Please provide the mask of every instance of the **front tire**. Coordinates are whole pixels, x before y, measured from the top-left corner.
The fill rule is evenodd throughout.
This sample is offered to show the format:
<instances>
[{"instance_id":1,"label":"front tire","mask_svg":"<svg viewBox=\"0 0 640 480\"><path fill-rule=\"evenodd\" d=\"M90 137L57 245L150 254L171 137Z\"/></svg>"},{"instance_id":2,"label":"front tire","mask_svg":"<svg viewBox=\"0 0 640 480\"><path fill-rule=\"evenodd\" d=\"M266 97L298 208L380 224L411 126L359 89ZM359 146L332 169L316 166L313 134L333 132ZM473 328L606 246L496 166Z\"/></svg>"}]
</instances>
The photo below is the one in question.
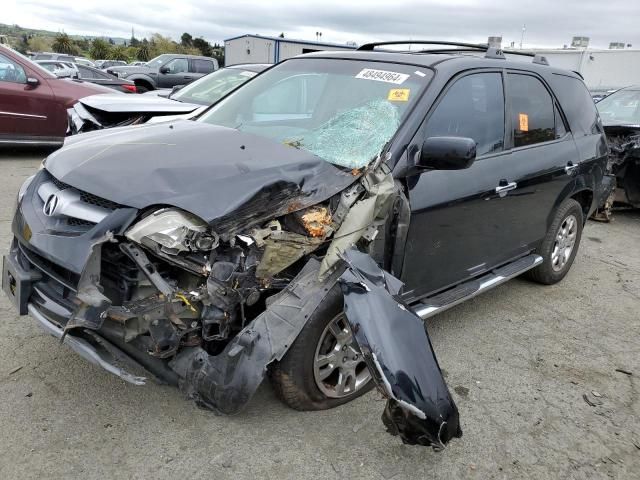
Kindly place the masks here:
<instances>
[{"instance_id":1,"label":"front tire","mask_svg":"<svg viewBox=\"0 0 640 480\"><path fill-rule=\"evenodd\" d=\"M529 278L541 284L550 285L557 283L566 276L575 258L580 242L584 223L582 206L574 199L568 199L560 205L542 243L536 252L543 257L543 263L526 273Z\"/></svg>"},{"instance_id":2,"label":"front tire","mask_svg":"<svg viewBox=\"0 0 640 480\"><path fill-rule=\"evenodd\" d=\"M348 402L368 392L373 386L370 374L355 341L343 312L343 297L339 286L335 285L329 292L319 307L315 310L291 347L282 360L271 367L271 379L277 396L286 404L295 410L325 410Z\"/></svg>"}]
</instances>

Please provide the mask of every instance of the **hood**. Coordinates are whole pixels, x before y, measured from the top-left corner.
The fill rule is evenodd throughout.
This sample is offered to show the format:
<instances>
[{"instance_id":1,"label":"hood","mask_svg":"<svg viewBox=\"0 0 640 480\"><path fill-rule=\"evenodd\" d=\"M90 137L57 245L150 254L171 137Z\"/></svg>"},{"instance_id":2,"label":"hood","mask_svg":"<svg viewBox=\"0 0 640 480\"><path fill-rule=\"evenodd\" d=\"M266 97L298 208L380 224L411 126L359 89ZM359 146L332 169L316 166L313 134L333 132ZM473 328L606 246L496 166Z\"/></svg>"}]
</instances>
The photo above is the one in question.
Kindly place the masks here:
<instances>
[{"instance_id":1,"label":"hood","mask_svg":"<svg viewBox=\"0 0 640 480\"><path fill-rule=\"evenodd\" d=\"M196 109L202 107L199 105L184 103L158 96L136 95L124 95L117 93L94 95L80 99L80 103L92 109L112 113L165 113L182 114L191 112Z\"/></svg>"},{"instance_id":2,"label":"hood","mask_svg":"<svg viewBox=\"0 0 640 480\"><path fill-rule=\"evenodd\" d=\"M68 138L64 147L51 155L46 161L46 168L57 179L79 189L120 204L141 209L149 207L170 205L189 211L215 226L218 233L233 232L259 224L272 218L310 206L327 199L343 190L357 178L349 171L335 166L306 151L232 129L194 121L180 120L175 122L119 128L83 134Z\"/></svg>"}]
</instances>

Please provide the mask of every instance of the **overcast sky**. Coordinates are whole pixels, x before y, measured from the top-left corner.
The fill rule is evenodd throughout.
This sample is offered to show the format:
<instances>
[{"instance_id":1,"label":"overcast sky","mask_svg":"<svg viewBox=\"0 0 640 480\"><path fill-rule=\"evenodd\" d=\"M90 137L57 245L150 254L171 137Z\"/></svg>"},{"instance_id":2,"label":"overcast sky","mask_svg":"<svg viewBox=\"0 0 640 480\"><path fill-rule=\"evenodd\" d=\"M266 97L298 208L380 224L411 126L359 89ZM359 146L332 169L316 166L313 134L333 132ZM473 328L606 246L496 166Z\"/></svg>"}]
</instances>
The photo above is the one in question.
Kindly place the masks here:
<instances>
[{"instance_id":1,"label":"overcast sky","mask_svg":"<svg viewBox=\"0 0 640 480\"><path fill-rule=\"evenodd\" d=\"M317 32L322 31L322 41L342 43L352 41L360 43L381 39L413 38L444 39L479 42L485 41L488 35L502 35L504 47L514 41L517 47L525 24L524 47L559 47L570 42L573 35L589 36L593 47L607 47L610 41L630 42L640 49L640 0L541 0L533 2L519 0L365 0L270 0L83 0L79 1L41 0L0 0L2 4L0 22L77 34L122 37L129 38L133 27L138 38L157 32L178 39L184 31L216 43L237 35L252 33L274 36L284 32L287 37L314 40Z\"/></svg>"}]
</instances>

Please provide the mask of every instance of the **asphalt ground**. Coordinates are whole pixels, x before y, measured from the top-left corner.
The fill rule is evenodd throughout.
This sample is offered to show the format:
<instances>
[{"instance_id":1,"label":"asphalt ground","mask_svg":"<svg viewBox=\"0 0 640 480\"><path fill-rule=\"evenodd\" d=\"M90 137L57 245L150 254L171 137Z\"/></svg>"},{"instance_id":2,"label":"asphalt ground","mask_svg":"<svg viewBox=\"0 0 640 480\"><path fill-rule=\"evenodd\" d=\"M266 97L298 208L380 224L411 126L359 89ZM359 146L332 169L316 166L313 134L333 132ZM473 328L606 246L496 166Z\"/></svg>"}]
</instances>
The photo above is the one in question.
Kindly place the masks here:
<instances>
[{"instance_id":1,"label":"asphalt ground","mask_svg":"<svg viewBox=\"0 0 640 480\"><path fill-rule=\"evenodd\" d=\"M296 412L277 401L269 384L265 383L243 413L234 417L220 417L196 407L173 388L151 384L138 388L88 363L45 333L28 317L18 317L6 297L0 298L0 479L61 478L315 479L352 478L383 479L446 478L534 478L557 479L640 478L640 211L617 212L611 224L588 222L573 269L562 283L549 288L517 279L429 320L428 329L441 366L459 408L464 435L439 454L425 447L407 446L385 432L380 417L385 402L375 390L354 402L327 412ZM6 252L11 238L10 227L15 195L22 181L36 170L46 151L0 152L0 251Z\"/></svg>"}]
</instances>

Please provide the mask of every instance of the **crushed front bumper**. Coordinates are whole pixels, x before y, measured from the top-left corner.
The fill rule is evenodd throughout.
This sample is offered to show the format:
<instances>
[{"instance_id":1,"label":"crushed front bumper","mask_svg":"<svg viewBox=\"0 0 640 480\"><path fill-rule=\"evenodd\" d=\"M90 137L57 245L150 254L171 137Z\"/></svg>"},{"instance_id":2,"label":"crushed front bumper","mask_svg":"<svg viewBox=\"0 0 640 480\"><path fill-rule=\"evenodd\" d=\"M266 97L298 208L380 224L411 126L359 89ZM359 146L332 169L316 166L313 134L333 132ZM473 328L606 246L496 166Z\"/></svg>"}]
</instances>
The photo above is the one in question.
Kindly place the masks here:
<instances>
[{"instance_id":1,"label":"crushed front bumper","mask_svg":"<svg viewBox=\"0 0 640 480\"><path fill-rule=\"evenodd\" d=\"M65 335L63 327L60 321L70 317L71 311L67 309L68 304L55 298L47 287L47 273L40 270L30 263L21 253L16 240L8 254L3 256L2 281L2 289L15 306L20 315L28 315L35 319L43 330L58 339L88 361L100 367L130 383L137 385L143 385L146 381L146 377L133 374L128 370L145 370L142 366L138 364L116 346L95 332L85 333L86 338L69 333Z\"/></svg>"}]
</instances>

